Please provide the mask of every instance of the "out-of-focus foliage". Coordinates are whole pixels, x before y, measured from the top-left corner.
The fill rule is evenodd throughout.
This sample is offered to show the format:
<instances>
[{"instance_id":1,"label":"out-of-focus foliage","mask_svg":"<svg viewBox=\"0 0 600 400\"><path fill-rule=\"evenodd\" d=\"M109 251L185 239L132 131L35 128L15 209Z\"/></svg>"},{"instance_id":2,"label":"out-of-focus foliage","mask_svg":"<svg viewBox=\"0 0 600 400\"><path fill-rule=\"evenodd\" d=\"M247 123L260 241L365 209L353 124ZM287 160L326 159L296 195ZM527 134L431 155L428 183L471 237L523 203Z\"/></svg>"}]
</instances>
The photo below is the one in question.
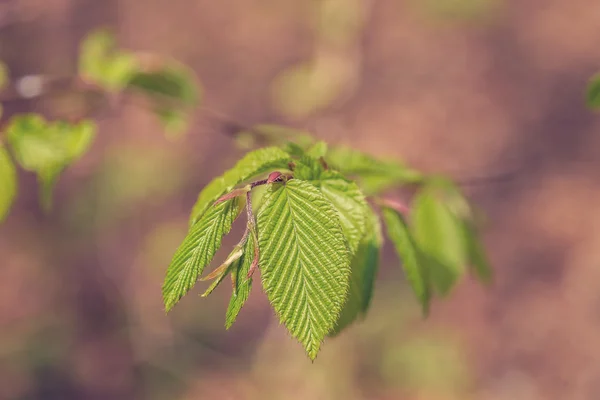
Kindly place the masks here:
<instances>
[{"instance_id":1,"label":"out-of-focus foliage","mask_svg":"<svg viewBox=\"0 0 600 400\"><path fill-rule=\"evenodd\" d=\"M169 134L176 134L186 130L188 125L187 121L189 113L199 104L201 92L200 86L191 70L185 66L172 60L140 54L130 51L118 49L113 35L108 29L99 29L89 34L82 43L80 58L80 73L83 79L99 86L112 93L116 93L127 90L143 95Z\"/></svg>"},{"instance_id":2,"label":"out-of-focus foliage","mask_svg":"<svg viewBox=\"0 0 600 400\"><path fill-rule=\"evenodd\" d=\"M8 82L9 76L8 68L7 67L4 63L0 61L0 90L4 89Z\"/></svg>"},{"instance_id":3,"label":"out-of-focus foliage","mask_svg":"<svg viewBox=\"0 0 600 400\"><path fill-rule=\"evenodd\" d=\"M149 68L143 69L133 74L127 84L129 89L137 93L144 95L165 129L167 133L175 135L186 130L188 126L189 115L199 104L201 93L201 87L196 80L192 71L183 65L171 61L155 69Z\"/></svg>"},{"instance_id":4,"label":"out-of-focus foliage","mask_svg":"<svg viewBox=\"0 0 600 400\"><path fill-rule=\"evenodd\" d=\"M103 87L112 92L117 92L125 88L133 75L139 67L137 59L131 53L117 49L114 37L110 31L106 29L100 29L89 34L83 41L81 45L79 71L83 79Z\"/></svg>"},{"instance_id":5,"label":"out-of-focus foliage","mask_svg":"<svg viewBox=\"0 0 600 400\"><path fill-rule=\"evenodd\" d=\"M16 170L14 165L8 152L4 147L0 145L0 222L4 220L9 211L17 192L17 181Z\"/></svg>"},{"instance_id":6,"label":"out-of-focus foliage","mask_svg":"<svg viewBox=\"0 0 600 400\"><path fill-rule=\"evenodd\" d=\"M24 114L12 118L6 129L6 137L13 150L17 162L23 169L36 173L41 190L41 203L45 209L49 209L52 202L52 190L59 175L63 169L80 158L89 148L95 136L96 126L93 121L83 121L77 124L71 124L61 121L49 122L39 115L31 114Z\"/></svg>"},{"instance_id":7,"label":"out-of-focus foliage","mask_svg":"<svg viewBox=\"0 0 600 400\"><path fill-rule=\"evenodd\" d=\"M414 7L418 8L427 13L441 18L445 18L463 20L484 20L488 17L494 16L504 4L505 0L412 0Z\"/></svg>"},{"instance_id":8,"label":"out-of-focus foliage","mask_svg":"<svg viewBox=\"0 0 600 400\"><path fill-rule=\"evenodd\" d=\"M600 109L600 72L591 78L587 88L586 99L587 106L595 110Z\"/></svg>"},{"instance_id":9,"label":"out-of-focus foliage","mask_svg":"<svg viewBox=\"0 0 600 400\"><path fill-rule=\"evenodd\" d=\"M281 71L271 84L272 103L282 114L295 118L302 118L324 110L339 101L354 90L360 65L356 55L357 39L364 23L366 6L362 0L318 0L308 3L311 11L311 21L315 36L315 50L310 59L291 66Z\"/></svg>"},{"instance_id":10,"label":"out-of-focus foliage","mask_svg":"<svg viewBox=\"0 0 600 400\"><path fill-rule=\"evenodd\" d=\"M79 159L90 147L95 136L96 126L93 120L81 120L81 116L72 110L97 111L91 104L105 106L128 90L145 98L169 134L177 134L186 129L189 115L199 103L201 90L190 69L174 61L136 53L118 48L113 33L107 29L97 29L86 36L80 45L79 64L79 75L75 81L81 80L95 89L78 92L79 84L74 85L75 91L67 96L55 95L52 107L61 108L61 99L67 100L63 108L67 108L67 114L80 121L75 124L66 120L47 121L40 114L15 114L4 128L6 140L17 162L23 169L36 173L40 188L40 203L46 211L52 206L52 191L61 172L68 166ZM42 76L21 78L17 93L26 98L41 96L43 92ZM3 184L6 188L2 211L6 212L14 195L13 174L5 173ZM6 66L0 62L0 90L6 86L8 75ZM4 157L4 170L9 171L10 157ZM35 90L26 89L22 86L26 84L36 86ZM26 83L34 79L36 83ZM0 104L0 117L3 108Z\"/></svg>"}]
</instances>

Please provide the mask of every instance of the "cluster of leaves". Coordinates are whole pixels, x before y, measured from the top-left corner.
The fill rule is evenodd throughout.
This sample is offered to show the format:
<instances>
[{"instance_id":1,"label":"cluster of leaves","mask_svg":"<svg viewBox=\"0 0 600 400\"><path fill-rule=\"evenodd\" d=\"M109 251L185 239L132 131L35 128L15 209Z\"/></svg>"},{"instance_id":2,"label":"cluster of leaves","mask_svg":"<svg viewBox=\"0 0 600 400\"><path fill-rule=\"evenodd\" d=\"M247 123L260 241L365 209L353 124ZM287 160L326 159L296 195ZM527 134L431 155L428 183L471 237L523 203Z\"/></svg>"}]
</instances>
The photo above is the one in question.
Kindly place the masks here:
<instances>
[{"instance_id":1,"label":"cluster of leaves","mask_svg":"<svg viewBox=\"0 0 600 400\"><path fill-rule=\"evenodd\" d=\"M230 274L232 285L232 295L226 315L226 328L232 325L249 295L254 271L259 268L263 288L280 321L303 346L311 359L315 358L325 337L335 335L365 313L369 307L383 243L382 224L401 261L406 276L426 315L433 297L447 295L471 266L481 281L489 282L491 275L475 226L471 208L459 189L448 179L437 176L426 176L397 162L383 161L346 147L330 147L305 135L297 135L294 143L284 129L277 137L280 146L269 146L247 153L234 167L212 181L202 190L191 214L189 233L175 254L167 272L162 292L166 310L170 310L198 281L237 217L246 209L246 229L240 241L222 264L200 280L215 280L204 294L208 295ZM416 189L410 206L381 196L388 188L410 185ZM277 129L271 126L261 126L251 131L258 137L272 135Z\"/></svg>"},{"instance_id":2,"label":"cluster of leaves","mask_svg":"<svg viewBox=\"0 0 600 400\"><path fill-rule=\"evenodd\" d=\"M75 86L91 87L110 100L126 92L142 95L168 131L179 131L186 128L186 119L192 109L199 104L200 90L192 72L182 65L171 60L164 60L151 55L146 55L118 49L113 36L108 30L102 29L90 33L82 42L79 63L79 75L75 80L84 84ZM95 136L96 124L90 119L48 121L39 114L15 114L6 124L0 144L0 222L8 214L17 192L17 174L14 160L22 169L36 173L40 187L40 200L44 209L50 209L52 201L52 190L60 174L66 167L80 158L90 147ZM9 73L5 65L0 62L0 91L7 87ZM0 118L3 108L0 104Z\"/></svg>"}]
</instances>

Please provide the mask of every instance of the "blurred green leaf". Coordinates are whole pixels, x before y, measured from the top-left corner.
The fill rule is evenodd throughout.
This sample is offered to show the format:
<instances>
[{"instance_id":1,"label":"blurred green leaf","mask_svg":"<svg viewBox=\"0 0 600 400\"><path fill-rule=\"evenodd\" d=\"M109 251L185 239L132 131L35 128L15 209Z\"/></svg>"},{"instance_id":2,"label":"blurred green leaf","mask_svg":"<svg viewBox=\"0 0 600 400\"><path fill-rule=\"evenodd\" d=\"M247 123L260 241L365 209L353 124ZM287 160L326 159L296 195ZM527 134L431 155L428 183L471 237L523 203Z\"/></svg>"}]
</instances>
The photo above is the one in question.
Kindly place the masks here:
<instances>
[{"instance_id":1,"label":"blurred green leaf","mask_svg":"<svg viewBox=\"0 0 600 400\"><path fill-rule=\"evenodd\" d=\"M463 224L444 202L437 186L429 185L421 189L414 199L412 207L412 220L414 235L417 243L429 260L429 271L432 282L440 294L446 295L465 272L468 259L464 234Z\"/></svg>"},{"instance_id":2,"label":"blurred green leaf","mask_svg":"<svg viewBox=\"0 0 600 400\"><path fill-rule=\"evenodd\" d=\"M53 194L54 188L59 177L62 168L49 168L41 170L38 174L39 194L39 201L42 208L46 213L51 210L53 203Z\"/></svg>"},{"instance_id":3,"label":"blurred green leaf","mask_svg":"<svg viewBox=\"0 0 600 400\"><path fill-rule=\"evenodd\" d=\"M132 76L128 83L129 88L147 97L164 127L171 136L186 130L188 126L188 115L199 103L201 88L192 71L182 65L173 62L155 71L139 71Z\"/></svg>"},{"instance_id":4,"label":"blurred green leaf","mask_svg":"<svg viewBox=\"0 0 600 400\"><path fill-rule=\"evenodd\" d=\"M366 195L373 195L395 186L406 184L415 183L422 181L423 177L421 173L410 168L399 162L395 161L380 160L372 156L357 150L344 146L330 146L327 155L326 160L332 168L336 169L350 176L355 177L361 188Z\"/></svg>"},{"instance_id":5,"label":"blurred green leaf","mask_svg":"<svg viewBox=\"0 0 600 400\"><path fill-rule=\"evenodd\" d=\"M485 20L489 17L493 17L500 9L503 4L503 0L413 0L413 3L427 13L438 17L459 20Z\"/></svg>"},{"instance_id":6,"label":"blurred green leaf","mask_svg":"<svg viewBox=\"0 0 600 400\"><path fill-rule=\"evenodd\" d=\"M439 337L429 334L421 334L415 338L410 338L399 343L395 340L395 345L386 352L381 363L383 377L389 384L397 385L405 390L414 390L423 394L425 399L461 399L470 398L466 394L469 388L471 372L468 367L468 360L464 357L465 351L457 343L446 336Z\"/></svg>"},{"instance_id":7,"label":"blurred green leaf","mask_svg":"<svg viewBox=\"0 0 600 400\"><path fill-rule=\"evenodd\" d=\"M586 100L587 106L592 109L596 110L600 109L600 72L591 78L588 84L586 96Z\"/></svg>"},{"instance_id":8,"label":"blurred green leaf","mask_svg":"<svg viewBox=\"0 0 600 400\"><path fill-rule=\"evenodd\" d=\"M492 282L493 278L493 273L486 255L485 249L474 226L465 221L464 229L466 230L465 239L467 243L467 249L469 257L469 262L477 278L482 282L488 284Z\"/></svg>"},{"instance_id":9,"label":"blurred green leaf","mask_svg":"<svg viewBox=\"0 0 600 400\"><path fill-rule=\"evenodd\" d=\"M0 60L0 90L4 89L8 83L9 78L9 74L7 66L2 62ZM1 111L0 114L1 116Z\"/></svg>"},{"instance_id":10,"label":"blurred green leaf","mask_svg":"<svg viewBox=\"0 0 600 400\"><path fill-rule=\"evenodd\" d=\"M158 100L163 100L176 101L186 106L197 106L200 96L198 84L192 71L180 65L173 64L156 71L146 72L141 71L132 75L127 85L132 89L138 90L149 96L154 97Z\"/></svg>"},{"instance_id":11,"label":"blurred green leaf","mask_svg":"<svg viewBox=\"0 0 600 400\"><path fill-rule=\"evenodd\" d=\"M4 220L8 213L15 198L17 191L17 176L16 169L6 148L0 144L0 223Z\"/></svg>"},{"instance_id":12,"label":"blurred green leaf","mask_svg":"<svg viewBox=\"0 0 600 400\"><path fill-rule=\"evenodd\" d=\"M24 114L13 118L9 123L7 129L7 139L12 148L18 163L26 170L37 173L40 189L40 199L43 209L48 210L51 205L52 190L59 176L63 169L81 157L89 148L95 136L96 125L90 121L83 121L78 124L72 124L62 121L48 123L41 116L34 114Z\"/></svg>"},{"instance_id":13,"label":"blurred green leaf","mask_svg":"<svg viewBox=\"0 0 600 400\"><path fill-rule=\"evenodd\" d=\"M388 237L393 244L400 259L408 282L421 304L424 316L428 314L432 293L431 294L430 272L428 269L430 265L429 261L422 252L412 235L410 229L403 216L395 210L387 207L383 207L382 212L383 217L386 227Z\"/></svg>"},{"instance_id":14,"label":"blurred green leaf","mask_svg":"<svg viewBox=\"0 0 600 400\"><path fill-rule=\"evenodd\" d=\"M368 310L374 289L374 285L379 266L380 252L383 241L381 230L381 223L376 213L368 206L367 217L366 231L351 262L351 274L348 298L341 313L334 331L328 336L334 336L338 334L358 318L365 315Z\"/></svg>"},{"instance_id":15,"label":"blurred green leaf","mask_svg":"<svg viewBox=\"0 0 600 400\"><path fill-rule=\"evenodd\" d=\"M329 54L321 54L314 59L307 62L299 63L283 70L273 81L271 87L272 104L284 115L294 118L305 118L312 114L323 110L330 106L347 88L351 86L352 74L346 59L331 53Z\"/></svg>"},{"instance_id":16,"label":"blurred green leaf","mask_svg":"<svg viewBox=\"0 0 600 400\"><path fill-rule=\"evenodd\" d=\"M475 214L467 199L456 184L446 178L438 176L428 178L429 184L433 186L440 199L459 223L462 231L467 258L467 262L470 266L478 279L484 283L490 283L492 279L492 271L489 265L483 244L481 242L475 220Z\"/></svg>"},{"instance_id":17,"label":"blurred green leaf","mask_svg":"<svg viewBox=\"0 0 600 400\"><path fill-rule=\"evenodd\" d=\"M79 71L82 77L86 80L95 83L109 91L118 91L124 88L138 68L138 62L132 53L117 50L114 36L110 30L106 29L99 29L90 33L82 42L80 49Z\"/></svg>"},{"instance_id":18,"label":"blurred green leaf","mask_svg":"<svg viewBox=\"0 0 600 400\"><path fill-rule=\"evenodd\" d=\"M315 2L318 7L315 17L316 30L320 40L330 43L338 47L345 48L355 42L362 29L365 16L364 3L360 0L328 0Z\"/></svg>"},{"instance_id":19,"label":"blurred green leaf","mask_svg":"<svg viewBox=\"0 0 600 400\"><path fill-rule=\"evenodd\" d=\"M316 159L318 159L322 157L325 157L328 149L328 144L322 141L318 141L309 148L306 152L307 155Z\"/></svg>"},{"instance_id":20,"label":"blurred green leaf","mask_svg":"<svg viewBox=\"0 0 600 400\"><path fill-rule=\"evenodd\" d=\"M36 114L25 114L14 117L9 122L6 129L6 136L9 143L12 147L17 162L25 169L31 171L37 171L60 162L65 157L56 149L55 144L48 136L47 131L47 124L44 118Z\"/></svg>"},{"instance_id":21,"label":"blurred green leaf","mask_svg":"<svg viewBox=\"0 0 600 400\"><path fill-rule=\"evenodd\" d=\"M7 128L7 138L14 150L16 159L23 168L30 171L37 172L47 169L62 168L81 157L89 148L95 135L95 124L90 121L83 121L78 124L72 124L62 121L47 123L41 116L33 114L26 114L12 118Z\"/></svg>"}]
</instances>

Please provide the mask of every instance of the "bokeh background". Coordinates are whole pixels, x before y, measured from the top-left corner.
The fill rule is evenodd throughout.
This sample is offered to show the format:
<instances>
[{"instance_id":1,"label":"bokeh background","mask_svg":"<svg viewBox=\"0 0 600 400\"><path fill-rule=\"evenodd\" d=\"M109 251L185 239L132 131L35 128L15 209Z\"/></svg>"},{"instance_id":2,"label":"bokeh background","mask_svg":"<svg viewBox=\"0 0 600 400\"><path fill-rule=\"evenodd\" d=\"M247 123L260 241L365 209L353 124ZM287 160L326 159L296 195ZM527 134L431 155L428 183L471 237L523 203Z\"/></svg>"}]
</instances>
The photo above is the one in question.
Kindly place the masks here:
<instances>
[{"instance_id":1,"label":"bokeh background","mask_svg":"<svg viewBox=\"0 0 600 400\"><path fill-rule=\"evenodd\" d=\"M99 115L100 132L92 151L63 175L56 189L55 209L47 216L38 209L35 177L22 172L19 199L0 231L0 399L148 399L224 399L591 400L600 398L600 119L583 107L583 95L587 79L600 68L600 4L595 0L155 0L1 0L0 5L0 58L9 65L13 79L28 74L67 74L76 71L78 42L98 25L112 27L123 47L171 56L191 66L203 84L203 100L185 135L167 138L151 112L132 103ZM205 300L195 290L165 317L159 292L167 264L186 231L188 214L199 191L210 179L232 165L241 154L230 136L229 119L248 125L269 121L306 129L328 141L351 145L373 154L404 159L412 166L466 180L517 171L509 178L464 186L475 203L486 213L485 240L496 275L493 286L485 288L468 279L447 300L435 302L430 319L422 320L390 245L386 248L369 317L326 343L314 364L279 324L258 284L232 330L223 329L229 290L226 284ZM54 109L81 105L52 97L6 104L10 112L32 110L52 113ZM224 248L234 244L240 227L224 241Z\"/></svg>"}]
</instances>

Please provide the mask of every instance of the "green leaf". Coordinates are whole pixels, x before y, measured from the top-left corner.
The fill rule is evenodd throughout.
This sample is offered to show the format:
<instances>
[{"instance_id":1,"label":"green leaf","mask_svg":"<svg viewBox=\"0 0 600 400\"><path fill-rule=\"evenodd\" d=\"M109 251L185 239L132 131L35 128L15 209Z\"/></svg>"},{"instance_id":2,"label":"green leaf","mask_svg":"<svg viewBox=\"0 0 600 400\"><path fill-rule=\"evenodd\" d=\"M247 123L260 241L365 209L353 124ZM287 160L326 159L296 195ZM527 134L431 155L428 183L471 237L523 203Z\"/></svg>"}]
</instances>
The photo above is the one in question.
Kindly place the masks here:
<instances>
[{"instance_id":1,"label":"green leaf","mask_svg":"<svg viewBox=\"0 0 600 400\"><path fill-rule=\"evenodd\" d=\"M334 336L338 334L358 318L364 315L368 310L373 293L375 280L379 265L381 247L383 242L381 230L381 223L376 213L368 206L367 221L367 226L365 234L360 242L358 249L351 262L351 273L349 294L334 331L330 336Z\"/></svg>"},{"instance_id":2,"label":"green leaf","mask_svg":"<svg viewBox=\"0 0 600 400\"><path fill-rule=\"evenodd\" d=\"M395 161L380 160L363 152L343 146L338 146L329 148L326 159L331 167L338 170L344 174L356 177L362 190L368 195L376 194L395 186L411 183L420 182L423 178L422 174L410 168L399 162Z\"/></svg>"},{"instance_id":3,"label":"green leaf","mask_svg":"<svg viewBox=\"0 0 600 400\"><path fill-rule=\"evenodd\" d=\"M106 59L115 47L115 41L114 36L109 29L103 28L91 32L85 37L80 46L80 54L79 65L80 73L86 76L94 76L101 73L100 67L103 65Z\"/></svg>"},{"instance_id":4,"label":"green leaf","mask_svg":"<svg viewBox=\"0 0 600 400\"><path fill-rule=\"evenodd\" d=\"M103 85L107 90L115 92L124 89L131 78L138 68L138 61L133 55L126 52L116 52L113 56L108 59L101 75L97 76L96 79L97 83Z\"/></svg>"},{"instance_id":5,"label":"green leaf","mask_svg":"<svg viewBox=\"0 0 600 400\"><path fill-rule=\"evenodd\" d=\"M238 315L248 298L252 287L252 277L247 278L254 256L254 250L255 242L253 236L250 235L246 243L243 256L237 262L231 273L233 285L233 292L226 313L226 329L230 328L236 320Z\"/></svg>"},{"instance_id":6,"label":"green leaf","mask_svg":"<svg viewBox=\"0 0 600 400\"><path fill-rule=\"evenodd\" d=\"M591 78L588 85L587 89L586 98L586 102L588 107L595 110L600 109L600 72Z\"/></svg>"},{"instance_id":7,"label":"green leaf","mask_svg":"<svg viewBox=\"0 0 600 400\"><path fill-rule=\"evenodd\" d=\"M311 157L318 159L321 157L325 157L327 153L328 149L328 144L322 141L319 141L313 145L307 150L306 154Z\"/></svg>"},{"instance_id":8,"label":"green leaf","mask_svg":"<svg viewBox=\"0 0 600 400\"><path fill-rule=\"evenodd\" d=\"M40 116L33 114L24 114L12 119L7 129L7 138L13 149L17 162L26 170L37 173L40 190L40 202L44 210L49 210L52 203L52 191L62 170L70 164L80 158L90 147L95 136L96 125L90 121L83 121L76 126L62 121L48 123Z\"/></svg>"},{"instance_id":9,"label":"green leaf","mask_svg":"<svg viewBox=\"0 0 600 400\"><path fill-rule=\"evenodd\" d=\"M478 231L476 226L474 213L471 206L459 188L454 183L443 177L430 177L429 182L439 193L444 204L452 215L458 220L462 231L462 236L466 247L465 252L467 256L467 262L479 280L484 283L490 283L492 279L492 271L489 266L483 245L478 236Z\"/></svg>"},{"instance_id":10,"label":"green leaf","mask_svg":"<svg viewBox=\"0 0 600 400\"><path fill-rule=\"evenodd\" d=\"M258 223L261 275L264 289L281 322L285 325L292 335L301 342L312 360L316 357L323 339L334 328L347 297L350 274L350 261L344 234L337 220L337 213L329 201L312 184L293 178L285 184L271 184L270 190L265 196L263 205L258 215Z\"/></svg>"},{"instance_id":11,"label":"green leaf","mask_svg":"<svg viewBox=\"0 0 600 400\"><path fill-rule=\"evenodd\" d=\"M48 135L46 122L43 117L36 114L24 114L12 118L6 129L6 136L9 143L12 147L16 160L25 170L32 171L38 171L51 165L55 165L63 160L64 156L60 150L56 148L56 145Z\"/></svg>"},{"instance_id":12,"label":"green leaf","mask_svg":"<svg viewBox=\"0 0 600 400\"><path fill-rule=\"evenodd\" d=\"M325 170L316 160L304 157L297 164L294 174L297 179L307 180L321 190L322 194L330 201L337 211L339 219L350 249L351 255L355 253L365 232L365 222L367 215L368 206L360 189L356 183L349 180L344 177L338 172L330 170Z\"/></svg>"},{"instance_id":13,"label":"green leaf","mask_svg":"<svg viewBox=\"0 0 600 400\"><path fill-rule=\"evenodd\" d=\"M486 255L484 247L479 237L476 228L468 222L464 222L465 238L467 245L467 250L469 259L469 263L476 277L482 282L486 284L490 284L493 278L493 274Z\"/></svg>"},{"instance_id":14,"label":"green leaf","mask_svg":"<svg viewBox=\"0 0 600 400\"><path fill-rule=\"evenodd\" d=\"M431 297L431 292L428 267L429 263L427 259L423 254L412 236L408 225L401 214L391 208L383 207L382 212L383 217L386 227L388 237L393 244L400 259L408 282L422 306L424 315L428 314Z\"/></svg>"},{"instance_id":15,"label":"green leaf","mask_svg":"<svg viewBox=\"0 0 600 400\"><path fill-rule=\"evenodd\" d=\"M114 35L107 29L99 29L90 33L82 42L80 49L79 72L85 80L95 83L105 88L110 91L118 91L124 88L132 76L138 68L138 62L132 53L117 51Z\"/></svg>"},{"instance_id":16,"label":"green leaf","mask_svg":"<svg viewBox=\"0 0 600 400\"><path fill-rule=\"evenodd\" d=\"M156 100L176 101L186 106L196 106L199 100L198 83L192 71L179 64L171 63L158 70L148 72L142 71L138 72L133 75L128 83L129 88L143 92Z\"/></svg>"},{"instance_id":17,"label":"green leaf","mask_svg":"<svg viewBox=\"0 0 600 400\"><path fill-rule=\"evenodd\" d=\"M246 154L234 167L209 183L201 192L196 203L193 208L189 223L193 225L216 200L225 193L230 191L237 185L259 175L264 174L278 168L287 169L290 158L289 154L276 147L266 147L268 148L259 149Z\"/></svg>"},{"instance_id":18,"label":"green leaf","mask_svg":"<svg viewBox=\"0 0 600 400\"><path fill-rule=\"evenodd\" d=\"M431 279L438 292L443 295L448 294L460 277L464 274L468 259L464 237L464 231L462 223L444 202L440 199L441 195L435 186L427 186L415 196L412 209L412 221L414 229L414 235L419 246L429 259Z\"/></svg>"},{"instance_id":19,"label":"green leaf","mask_svg":"<svg viewBox=\"0 0 600 400\"><path fill-rule=\"evenodd\" d=\"M17 176L16 169L6 149L0 145L0 222L4 220L10 209L17 192Z\"/></svg>"},{"instance_id":20,"label":"green leaf","mask_svg":"<svg viewBox=\"0 0 600 400\"><path fill-rule=\"evenodd\" d=\"M192 226L182 244L176 252L168 269L162 290L165 307L167 312L192 288L203 271L213 258L221 243L223 236L229 232L232 224L241 211L241 203L238 197L215 205L208 210L197 223Z\"/></svg>"},{"instance_id":21,"label":"green leaf","mask_svg":"<svg viewBox=\"0 0 600 400\"><path fill-rule=\"evenodd\" d=\"M9 80L9 76L8 69L5 63L4 63L0 61L0 90L4 89L7 85ZM1 116L1 111L0 114Z\"/></svg>"},{"instance_id":22,"label":"green leaf","mask_svg":"<svg viewBox=\"0 0 600 400\"><path fill-rule=\"evenodd\" d=\"M90 121L83 121L75 126L62 121L47 123L42 117L35 114L25 114L16 117L11 120L7 128L7 139L13 148L16 160L25 170L39 172L48 169L60 169L81 157L89 148L95 136L95 124Z\"/></svg>"}]
</instances>

